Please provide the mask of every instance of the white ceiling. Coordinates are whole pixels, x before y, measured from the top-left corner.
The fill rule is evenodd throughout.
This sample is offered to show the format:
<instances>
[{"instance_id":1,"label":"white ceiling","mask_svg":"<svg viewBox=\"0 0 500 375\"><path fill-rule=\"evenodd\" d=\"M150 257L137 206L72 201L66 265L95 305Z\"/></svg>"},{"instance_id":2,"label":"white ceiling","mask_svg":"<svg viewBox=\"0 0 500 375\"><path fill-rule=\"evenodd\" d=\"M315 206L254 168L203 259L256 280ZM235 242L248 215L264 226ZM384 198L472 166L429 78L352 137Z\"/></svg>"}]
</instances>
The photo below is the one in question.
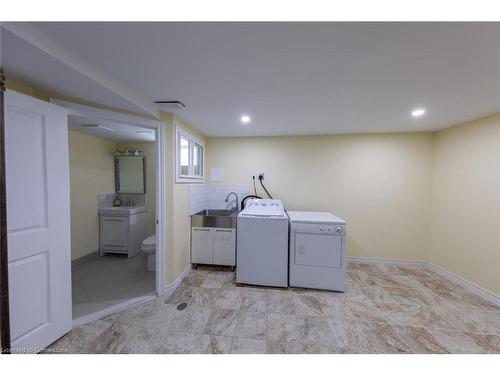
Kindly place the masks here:
<instances>
[{"instance_id":1,"label":"white ceiling","mask_svg":"<svg viewBox=\"0 0 500 375\"><path fill-rule=\"evenodd\" d=\"M232 136L421 131L439 129L500 111L500 23L201 23L43 23L34 25L47 36L151 104L156 100L181 100L188 108L176 112L207 136ZM88 82L88 78L68 74L48 57L38 56L13 35L7 35L4 59L6 73L68 92L74 96L131 110L139 110L136 105L103 88L93 87L100 82ZM417 107L427 107L427 115L417 120L410 117L411 110ZM240 124L239 117L246 113L253 119L249 125Z\"/></svg>"},{"instance_id":2,"label":"white ceiling","mask_svg":"<svg viewBox=\"0 0 500 375\"><path fill-rule=\"evenodd\" d=\"M126 110L138 112L143 112L142 108L118 95L99 81L93 80L22 39L7 30L2 30L2 62L7 78L14 79L31 86L58 93L68 97L72 97Z\"/></svg>"},{"instance_id":3,"label":"white ceiling","mask_svg":"<svg viewBox=\"0 0 500 375\"><path fill-rule=\"evenodd\" d=\"M68 123L69 129L80 132L92 135L117 142L126 142L130 141L147 142L155 142L155 133L154 129L150 129L109 120L101 120L97 121L83 117L74 115L68 115ZM87 125L100 125L96 127Z\"/></svg>"}]
</instances>

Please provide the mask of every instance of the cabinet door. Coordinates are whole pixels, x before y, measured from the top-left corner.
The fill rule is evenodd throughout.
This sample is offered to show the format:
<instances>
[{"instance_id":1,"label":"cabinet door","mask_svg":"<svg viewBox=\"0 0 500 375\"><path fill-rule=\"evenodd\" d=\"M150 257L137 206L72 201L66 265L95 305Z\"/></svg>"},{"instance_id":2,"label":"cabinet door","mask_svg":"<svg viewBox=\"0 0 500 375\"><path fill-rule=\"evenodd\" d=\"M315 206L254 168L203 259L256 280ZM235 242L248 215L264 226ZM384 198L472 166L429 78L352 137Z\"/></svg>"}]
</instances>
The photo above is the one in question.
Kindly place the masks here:
<instances>
[{"instance_id":1,"label":"cabinet door","mask_svg":"<svg viewBox=\"0 0 500 375\"><path fill-rule=\"evenodd\" d=\"M127 218L119 217L104 216L102 219L102 234L103 246L125 246L127 243L128 223Z\"/></svg>"},{"instance_id":2,"label":"cabinet door","mask_svg":"<svg viewBox=\"0 0 500 375\"><path fill-rule=\"evenodd\" d=\"M214 244L213 259L213 263L219 265L224 265L235 266L235 229L214 229Z\"/></svg>"},{"instance_id":3,"label":"cabinet door","mask_svg":"<svg viewBox=\"0 0 500 375\"><path fill-rule=\"evenodd\" d=\"M191 263L212 264L213 262L213 231L209 228L192 228L192 239L191 244L192 248L191 255Z\"/></svg>"}]
</instances>

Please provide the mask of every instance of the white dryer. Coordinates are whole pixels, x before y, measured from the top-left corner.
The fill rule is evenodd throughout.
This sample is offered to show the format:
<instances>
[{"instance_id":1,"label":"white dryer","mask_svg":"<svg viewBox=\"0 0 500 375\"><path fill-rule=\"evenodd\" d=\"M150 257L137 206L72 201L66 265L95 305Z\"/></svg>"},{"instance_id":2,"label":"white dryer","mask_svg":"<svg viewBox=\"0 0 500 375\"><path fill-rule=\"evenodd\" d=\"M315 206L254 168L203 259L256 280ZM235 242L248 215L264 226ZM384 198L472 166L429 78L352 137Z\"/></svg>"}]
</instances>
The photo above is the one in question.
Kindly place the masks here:
<instances>
[{"instance_id":1,"label":"white dryer","mask_svg":"<svg viewBox=\"0 0 500 375\"><path fill-rule=\"evenodd\" d=\"M236 280L239 283L268 286L288 287L288 230L289 226L288 217L283 207L281 200L267 199L250 199L244 208L237 216L237 257Z\"/></svg>"},{"instance_id":2,"label":"white dryer","mask_svg":"<svg viewBox=\"0 0 500 375\"><path fill-rule=\"evenodd\" d=\"M345 242L346 222L342 219L328 212L311 212L289 211L290 227L289 284L293 287L299 287L341 291L345 291L345 281L346 267L345 256L346 246Z\"/></svg>"}]
</instances>

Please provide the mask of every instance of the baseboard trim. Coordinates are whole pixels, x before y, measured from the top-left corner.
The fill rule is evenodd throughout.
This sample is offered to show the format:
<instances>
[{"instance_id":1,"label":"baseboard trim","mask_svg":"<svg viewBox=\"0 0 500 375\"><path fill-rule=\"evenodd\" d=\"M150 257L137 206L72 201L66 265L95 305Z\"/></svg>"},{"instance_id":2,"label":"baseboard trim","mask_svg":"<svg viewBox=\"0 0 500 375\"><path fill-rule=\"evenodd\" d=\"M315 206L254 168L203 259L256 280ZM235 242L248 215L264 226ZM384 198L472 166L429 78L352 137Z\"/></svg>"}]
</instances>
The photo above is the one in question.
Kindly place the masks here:
<instances>
[{"instance_id":1,"label":"baseboard trim","mask_svg":"<svg viewBox=\"0 0 500 375\"><path fill-rule=\"evenodd\" d=\"M135 305L141 304L147 301L157 298L157 296L155 292L148 294L131 299L118 304L96 312L77 318L72 321L72 326L74 328L101 318L110 314L115 313Z\"/></svg>"},{"instance_id":2,"label":"baseboard trim","mask_svg":"<svg viewBox=\"0 0 500 375\"><path fill-rule=\"evenodd\" d=\"M500 296L480 286L469 281L464 278L449 271L442 267L430 262L411 260L386 259L380 258L355 257L347 257L348 262L360 264L377 264L412 267L421 267L436 273L446 279L458 285L463 287L468 291L474 294L499 307L500 307Z\"/></svg>"},{"instance_id":3,"label":"baseboard trim","mask_svg":"<svg viewBox=\"0 0 500 375\"><path fill-rule=\"evenodd\" d=\"M427 263L427 268L431 271L436 273L450 281L463 287L470 292L478 296L499 307L500 307L500 297L494 293L480 286L469 281L464 278L449 271L444 268L433 263Z\"/></svg>"},{"instance_id":4,"label":"baseboard trim","mask_svg":"<svg viewBox=\"0 0 500 375\"><path fill-rule=\"evenodd\" d=\"M172 294L182 281L187 275L191 269L191 264L189 264L187 268L181 273L173 283L164 286L163 294L161 295L165 296L169 296Z\"/></svg>"},{"instance_id":5,"label":"baseboard trim","mask_svg":"<svg viewBox=\"0 0 500 375\"><path fill-rule=\"evenodd\" d=\"M358 257L347 257L347 261L351 263L362 264L381 264L385 265L404 266L413 266L426 267L428 262L413 260L406 260L390 259L380 258Z\"/></svg>"},{"instance_id":6,"label":"baseboard trim","mask_svg":"<svg viewBox=\"0 0 500 375\"><path fill-rule=\"evenodd\" d=\"M95 257L99 257L99 250L95 250L95 251L89 253L85 255L71 261L72 266L76 266L83 262L84 262L91 258Z\"/></svg>"}]
</instances>

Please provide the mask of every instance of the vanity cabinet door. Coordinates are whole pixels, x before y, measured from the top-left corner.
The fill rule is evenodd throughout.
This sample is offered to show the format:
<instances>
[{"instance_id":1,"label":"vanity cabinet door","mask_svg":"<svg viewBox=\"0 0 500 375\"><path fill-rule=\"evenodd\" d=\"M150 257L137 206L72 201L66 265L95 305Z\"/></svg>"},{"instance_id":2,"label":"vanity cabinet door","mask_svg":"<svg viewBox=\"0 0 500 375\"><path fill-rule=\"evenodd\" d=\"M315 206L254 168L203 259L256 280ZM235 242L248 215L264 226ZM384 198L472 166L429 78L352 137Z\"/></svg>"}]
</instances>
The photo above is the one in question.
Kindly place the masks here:
<instances>
[{"instance_id":1,"label":"vanity cabinet door","mask_svg":"<svg viewBox=\"0 0 500 375\"><path fill-rule=\"evenodd\" d=\"M102 219L102 230L101 232L103 249L104 248L111 250L121 251L122 250L126 252L128 232L128 219L123 217L103 216Z\"/></svg>"},{"instance_id":2,"label":"vanity cabinet door","mask_svg":"<svg viewBox=\"0 0 500 375\"><path fill-rule=\"evenodd\" d=\"M210 228L192 228L191 251L191 263L209 264L213 264L213 230Z\"/></svg>"},{"instance_id":3,"label":"vanity cabinet door","mask_svg":"<svg viewBox=\"0 0 500 375\"><path fill-rule=\"evenodd\" d=\"M214 231L214 239L213 264L222 265L235 266L235 229L220 229L216 228Z\"/></svg>"}]
</instances>

